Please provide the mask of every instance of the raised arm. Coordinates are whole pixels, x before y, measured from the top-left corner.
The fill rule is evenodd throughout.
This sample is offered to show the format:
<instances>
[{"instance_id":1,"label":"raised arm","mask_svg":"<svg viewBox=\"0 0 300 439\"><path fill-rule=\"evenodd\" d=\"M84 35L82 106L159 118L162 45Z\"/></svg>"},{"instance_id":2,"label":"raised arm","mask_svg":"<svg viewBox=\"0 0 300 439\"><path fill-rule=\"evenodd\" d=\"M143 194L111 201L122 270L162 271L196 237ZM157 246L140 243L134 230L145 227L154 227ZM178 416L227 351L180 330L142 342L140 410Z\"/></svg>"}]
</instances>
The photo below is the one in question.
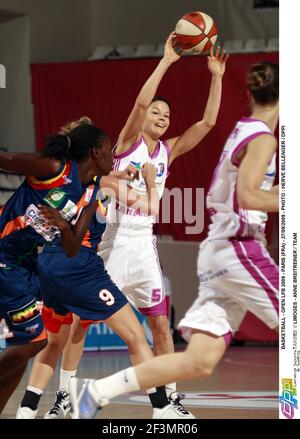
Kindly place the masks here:
<instances>
[{"instance_id":1,"label":"raised arm","mask_svg":"<svg viewBox=\"0 0 300 439\"><path fill-rule=\"evenodd\" d=\"M41 176L41 177L49 175L56 173L59 169L61 165L60 161L56 160L52 158L43 157L37 153L4 153L0 152L0 168L9 171L17 173L22 175L26 175Z\"/></svg>"},{"instance_id":2,"label":"raised arm","mask_svg":"<svg viewBox=\"0 0 300 439\"><path fill-rule=\"evenodd\" d=\"M249 210L257 210L271 212L279 212L279 193L275 190L268 191L260 189L268 166L277 147L277 141L272 135L264 134L255 139L248 144L246 153L241 162L238 175L237 188L238 203L241 208Z\"/></svg>"},{"instance_id":3,"label":"raised arm","mask_svg":"<svg viewBox=\"0 0 300 439\"><path fill-rule=\"evenodd\" d=\"M159 84L164 75L172 63L176 62L180 57L174 50L172 44L172 40L174 37L174 32L172 32L167 39L165 46L164 55L155 70L145 83L140 92L136 100L133 108L128 118L126 123L121 132L116 147L116 154L122 153L128 150L135 142L139 136L142 125L145 118L146 112L154 97Z\"/></svg>"},{"instance_id":4,"label":"raised arm","mask_svg":"<svg viewBox=\"0 0 300 439\"><path fill-rule=\"evenodd\" d=\"M170 139L166 142L170 145L171 151L170 156L169 165L179 156L193 149L207 134L214 126L216 122L220 106L222 90L222 78L225 72L225 66L229 55L225 53L225 51L220 52L220 48L217 48L215 56L212 47L208 59L208 68L212 75L211 84L208 99L202 120L197 122L185 131L181 136Z\"/></svg>"}]
</instances>

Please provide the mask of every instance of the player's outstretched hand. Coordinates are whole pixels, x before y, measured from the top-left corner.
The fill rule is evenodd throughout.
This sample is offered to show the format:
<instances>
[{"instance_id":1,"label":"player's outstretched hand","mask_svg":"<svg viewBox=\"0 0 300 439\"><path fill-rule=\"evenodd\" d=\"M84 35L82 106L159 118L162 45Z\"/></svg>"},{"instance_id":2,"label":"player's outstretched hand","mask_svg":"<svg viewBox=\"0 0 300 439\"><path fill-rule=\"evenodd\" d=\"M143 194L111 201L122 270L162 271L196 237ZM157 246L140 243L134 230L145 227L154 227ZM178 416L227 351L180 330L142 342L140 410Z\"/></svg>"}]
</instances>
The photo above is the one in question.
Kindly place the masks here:
<instances>
[{"instance_id":1,"label":"player's outstretched hand","mask_svg":"<svg viewBox=\"0 0 300 439\"><path fill-rule=\"evenodd\" d=\"M181 50L178 50L180 46L176 45L175 32L173 31L168 37L168 38L165 45L164 54L164 59L171 63L175 62L181 58L180 54ZM177 53L177 49L178 51L180 53Z\"/></svg>"},{"instance_id":2,"label":"player's outstretched hand","mask_svg":"<svg viewBox=\"0 0 300 439\"><path fill-rule=\"evenodd\" d=\"M220 50L222 49L218 46L214 55L214 51L213 46L210 50L210 54L208 57L208 67L212 75L219 76L223 76L225 72L225 67L229 56L224 49Z\"/></svg>"}]
</instances>

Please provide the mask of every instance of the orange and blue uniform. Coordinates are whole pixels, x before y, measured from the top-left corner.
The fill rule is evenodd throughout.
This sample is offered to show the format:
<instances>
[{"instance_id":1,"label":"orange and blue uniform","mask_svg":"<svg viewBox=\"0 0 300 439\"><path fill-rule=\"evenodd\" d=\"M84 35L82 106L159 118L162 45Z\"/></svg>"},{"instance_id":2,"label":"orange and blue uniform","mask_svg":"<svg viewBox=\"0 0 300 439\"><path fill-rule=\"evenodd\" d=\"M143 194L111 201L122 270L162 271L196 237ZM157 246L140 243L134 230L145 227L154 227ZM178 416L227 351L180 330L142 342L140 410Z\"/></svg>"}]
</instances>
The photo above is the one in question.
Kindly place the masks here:
<instances>
[{"instance_id":1,"label":"orange and blue uniform","mask_svg":"<svg viewBox=\"0 0 300 439\"><path fill-rule=\"evenodd\" d=\"M85 206L89 204L97 190L95 180L85 186L80 182L76 162L62 163L57 173L46 177L28 177L7 202L2 210L0 218L0 319L4 318L9 329L13 333L13 337L7 340L8 345L25 343L39 340L46 337L41 317L36 300L40 292L38 283L35 274L38 251L38 247L60 241L60 234L58 228L50 225L39 213L38 205L47 205L59 209L63 217L68 221L76 220Z\"/></svg>"},{"instance_id":2,"label":"orange and blue uniform","mask_svg":"<svg viewBox=\"0 0 300 439\"><path fill-rule=\"evenodd\" d=\"M42 289L44 305L42 314L46 329L57 334L62 324L70 324L73 320L73 313L79 316L83 327L95 322L105 320L118 311L128 303L124 295L112 281L104 266L102 258L97 255L97 248L106 226L105 220L108 201L99 190L98 197L98 208L85 235L79 253L73 257L67 257L58 241L45 247L44 251L38 258L38 271Z\"/></svg>"}]
</instances>

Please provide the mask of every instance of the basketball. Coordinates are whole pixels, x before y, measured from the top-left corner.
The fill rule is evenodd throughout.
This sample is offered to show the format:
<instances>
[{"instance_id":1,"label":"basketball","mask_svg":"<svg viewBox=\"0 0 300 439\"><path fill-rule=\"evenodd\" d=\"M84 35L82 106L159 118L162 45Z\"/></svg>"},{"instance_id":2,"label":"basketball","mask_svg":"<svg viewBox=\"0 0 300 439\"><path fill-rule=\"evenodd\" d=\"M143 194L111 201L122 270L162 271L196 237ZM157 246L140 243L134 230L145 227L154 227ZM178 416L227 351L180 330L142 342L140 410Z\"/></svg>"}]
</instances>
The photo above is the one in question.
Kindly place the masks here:
<instances>
[{"instance_id":1,"label":"basketball","mask_svg":"<svg viewBox=\"0 0 300 439\"><path fill-rule=\"evenodd\" d=\"M177 23L175 28L176 42L178 45L184 52L192 54L199 54L208 52L215 43L218 36L218 29L212 17L202 12L197 11L195 12L191 12L183 16Z\"/></svg>"}]
</instances>

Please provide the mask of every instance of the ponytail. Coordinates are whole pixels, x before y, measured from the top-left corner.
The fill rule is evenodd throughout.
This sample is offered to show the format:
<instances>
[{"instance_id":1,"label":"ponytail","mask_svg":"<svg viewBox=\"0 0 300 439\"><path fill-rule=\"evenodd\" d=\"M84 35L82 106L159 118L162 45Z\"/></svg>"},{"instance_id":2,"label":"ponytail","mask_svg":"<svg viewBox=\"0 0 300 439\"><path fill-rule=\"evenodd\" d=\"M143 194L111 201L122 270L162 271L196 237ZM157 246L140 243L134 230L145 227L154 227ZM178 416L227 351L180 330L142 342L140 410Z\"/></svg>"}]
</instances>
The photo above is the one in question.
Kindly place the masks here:
<instances>
[{"instance_id":1,"label":"ponytail","mask_svg":"<svg viewBox=\"0 0 300 439\"><path fill-rule=\"evenodd\" d=\"M79 162L87 156L91 148L96 147L101 147L105 139L107 139L107 134L99 128L92 124L89 118L82 118L76 123L70 123L61 128L60 133L51 136L46 140L46 144L42 154L43 157L55 158L60 161L69 161L74 160Z\"/></svg>"},{"instance_id":2,"label":"ponytail","mask_svg":"<svg viewBox=\"0 0 300 439\"><path fill-rule=\"evenodd\" d=\"M45 147L41 155L44 157L54 158L60 161L68 161L72 160L72 156L69 148L70 140L69 136L61 134L56 134L48 137L46 141Z\"/></svg>"}]
</instances>

